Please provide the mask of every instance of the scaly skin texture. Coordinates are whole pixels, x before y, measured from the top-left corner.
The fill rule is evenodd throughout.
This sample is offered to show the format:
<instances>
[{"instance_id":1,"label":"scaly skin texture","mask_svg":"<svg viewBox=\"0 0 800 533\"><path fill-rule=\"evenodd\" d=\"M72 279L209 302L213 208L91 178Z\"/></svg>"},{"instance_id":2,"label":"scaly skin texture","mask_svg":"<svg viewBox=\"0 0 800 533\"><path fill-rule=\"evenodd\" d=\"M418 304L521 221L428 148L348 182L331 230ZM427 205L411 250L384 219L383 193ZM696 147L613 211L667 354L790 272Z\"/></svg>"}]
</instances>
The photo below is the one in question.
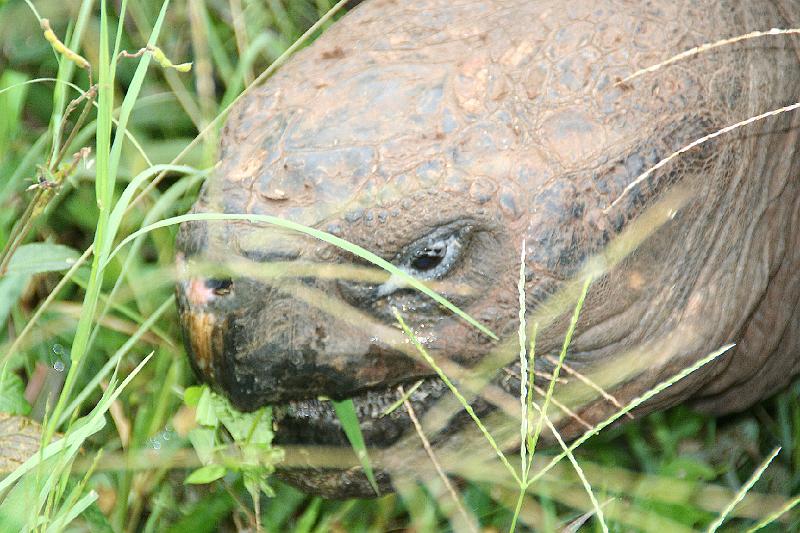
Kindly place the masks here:
<instances>
[{"instance_id":1,"label":"scaly skin texture","mask_svg":"<svg viewBox=\"0 0 800 533\"><path fill-rule=\"evenodd\" d=\"M344 265L355 262L352 255L312 238L248 222L190 223L181 227L179 303L189 354L200 376L217 387L243 410L274 403L280 443L347 444L330 406L316 397L354 398L369 445L395 445L410 425L402 409L380 419L379 412L398 397L393 386L435 375L428 365L415 358L393 323L392 308L400 310L429 351L463 379L479 369L495 395L517 403L519 367L515 366L520 248L524 240L526 305L530 317L545 318L553 300L598 255L663 201L680 198L633 252L615 262L591 285L566 362L595 380L624 403L728 342L737 347L644 405L640 413L691 399L707 411L722 413L741 409L785 386L800 368L800 197L797 114L784 114L729 133L682 155L623 195L624 188L646 169L693 139L756 114L794 102L800 94L797 44L785 36L754 40L702 54L624 84L615 81L698 44L770 27L788 27L800 11L796 1L561 2L557 1L374 0L356 8L234 108L223 134L219 168L205 187L194 211L275 215L341 236L420 276L441 281L441 293L499 335L495 342L419 293L389 280L356 281L317 276L269 281L252 274L268 261ZM308 490L339 497L370 494L362 475L348 471L285 474ZM549 371L562 343L574 298L543 320L537 336L537 370ZM567 438L614 412L614 404L577 395L571 402L579 415L558 423ZM420 413L433 412L446 396L438 379L426 379L410 400ZM211 279L187 274L199 262L249 266L251 274ZM424 270L414 259L437 243L449 252L440 269ZM454 419L430 429L436 443L451 441L462 423ZM477 400L483 414L504 402Z\"/></svg>"}]
</instances>

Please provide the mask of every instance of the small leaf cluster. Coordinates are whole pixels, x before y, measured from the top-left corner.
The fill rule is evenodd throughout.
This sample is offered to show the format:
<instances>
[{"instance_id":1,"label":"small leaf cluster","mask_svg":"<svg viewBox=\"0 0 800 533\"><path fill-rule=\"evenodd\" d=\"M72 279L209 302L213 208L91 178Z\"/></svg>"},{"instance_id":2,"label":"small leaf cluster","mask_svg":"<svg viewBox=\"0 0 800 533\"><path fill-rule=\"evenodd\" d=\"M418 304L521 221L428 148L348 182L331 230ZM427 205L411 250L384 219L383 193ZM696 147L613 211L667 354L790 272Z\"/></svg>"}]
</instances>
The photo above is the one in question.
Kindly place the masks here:
<instances>
[{"instance_id":1,"label":"small leaf cluster","mask_svg":"<svg viewBox=\"0 0 800 533\"><path fill-rule=\"evenodd\" d=\"M229 474L240 474L246 488L255 500L262 491L270 497L275 494L266 479L275 471L274 465L283 458L283 452L272 447L273 433L271 407L264 407L252 413L244 413L237 410L224 397L214 392L206 385L187 388L184 395L184 403L196 410L195 420L198 426L190 431L188 437L203 466L190 474L185 482L193 484L211 483Z\"/></svg>"}]
</instances>

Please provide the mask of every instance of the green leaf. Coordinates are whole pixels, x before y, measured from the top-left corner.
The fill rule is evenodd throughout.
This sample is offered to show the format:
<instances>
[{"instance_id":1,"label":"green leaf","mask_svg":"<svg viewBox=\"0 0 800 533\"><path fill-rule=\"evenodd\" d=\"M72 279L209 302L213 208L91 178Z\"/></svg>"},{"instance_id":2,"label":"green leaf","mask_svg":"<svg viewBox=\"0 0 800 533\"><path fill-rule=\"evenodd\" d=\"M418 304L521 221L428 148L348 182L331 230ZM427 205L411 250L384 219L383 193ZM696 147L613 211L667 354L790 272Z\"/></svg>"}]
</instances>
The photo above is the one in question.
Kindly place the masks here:
<instances>
[{"instance_id":1,"label":"green leaf","mask_svg":"<svg viewBox=\"0 0 800 533\"><path fill-rule=\"evenodd\" d=\"M184 394L184 404L190 407L197 407L197 406L205 388L199 386L192 386L185 389Z\"/></svg>"},{"instance_id":2,"label":"green leaf","mask_svg":"<svg viewBox=\"0 0 800 533\"><path fill-rule=\"evenodd\" d=\"M8 268L7 275L31 275L46 272L67 270L73 265L80 255L77 251L67 246L48 243L31 243L19 247L10 260Z\"/></svg>"},{"instance_id":3,"label":"green leaf","mask_svg":"<svg viewBox=\"0 0 800 533\"><path fill-rule=\"evenodd\" d=\"M243 481L248 491L252 494L259 490L269 497L275 497L275 492L269 484L267 475L264 472L264 468L258 468L256 469L247 469L243 471Z\"/></svg>"},{"instance_id":4,"label":"green leaf","mask_svg":"<svg viewBox=\"0 0 800 533\"><path fill-rule=\"evenodd\" d=\"M223 424L237 442L245 442L249 444L257 444L270 445L273 437L271 407L265 407L251 413L243 413L233 409L226 400L223 406L218 406L217 414Z\"/></svg>"},{"instance_id":5,"label":"green leaf","mask_svg":"<svg viewBox=\"0 0 800 533\"><path fill-rule=\"evenodd\" d=\"M222 478L226 473L226 468L221 465L212 464L201 467L188 476L185 482L188 484L207 484Z\"/></svg>"},{"instance_id":6,"label":"green leaf","mask_svg":"<svg viewBox=\"0 0 800 533\"><path fill-rule=\"evenodd\" d=\"M29 282L30 276L26 275L8 275L4 277L0 277L0 325L4 324L16 302L21 297L22 293Z\"/></svg>"},{"instance_id":7,"label":"green leaf","mask_svg":"<svg viewBox=\"0 0 800 533\"><path fill-rule=\"evenodd\" d=\"M186 401L195 401L197 410L196 420L200 425L210 427L217 427L219 423L223 424L236 442L245 443L270 445L273 437L271 410L268 406L251 413L244 413L235 409L226 398L213 392L206 386L194 388L199 390L187 390L184 397Z\"/></svg>"},{"instance_id":8,"label":"green leaf","mask_svg":"<svg viewBox=\"0 0 800 533\"><path fill-rule=\"evenodd\" d=\"M268 476L274 472L274 464L283 459L283 450L272 448L273 433L272 426L272 411L270 407L265 407L251 413L244 413L235 409L226 398L213 392L207 385L185 389L184 400L188 405L190 401L197 406L195 419L200 426L190 431L188 437L200 460L208 467L213 465L218 442L225 442L228 436L218 435L220 424L226 429L240 453L240 462L227 468L232 471L241 473L247 490L252 494L256 494L260 491L271 497L274 493L267 481ZM224 466L214 465L224 470Z\"/></svg>"},{"instance_id":9,"label":"green leaf","mask_svg":"<svg viewBox=\"0 0 800 533\"><path fill-rule=\"evenodd\" d=\"M28 80L28 75L11 70L5 70L0 77L0 99L0 115L3 119L0 123L0 162L4 155L11 152L9 141L13 139L20 126L21 113L28 88L24 83Z\"/></svg>"},{"instance_id":10,"label":"green leaf","mask_svg":"<svg viewBox=\"0 0 800 533\"><path fill-rule=\"evenodd\" d=\"M204 386L200 395L197 401L195 419L199 425L214 428L218 427L219 421L216 408L214 395L208 387Z\"/></svg>"},{"instance_id":11,"label":"green leaf","mask_svg":"<svg viewBox=\"0 0 800 533\"><path fill-rule=\"evenodd\" d=\"M15 415L25 416L29 414L31 407L24 397L24 387L21 379L15 373L8 371L6 365L0 373L0 412Z\"/></svg>"},{"instance_id":12,"label":"green leaf","mask_svg":"<svg viewBox=\"0 0 800 533\"><path fill-rule=\"evenodd\" d=\"M201 427L192 429L188 434L188 437L201 462L205 464L210 464L213 460L213 454L215 447L215 429L211 429Z\"/></svg>"},{"instance_id":13,"label":"green leaf","mask_svg":"<svg viewBox=\"0 0 800 533\"><path fill-rule=\"evenodd\" d=\"M352 399L348 399L341 401L332 401L335 411L341 423L347 437L363 468L367 478L377 495L381 495L380 494L368 455L364 439L362 434L354 405Z\"/></svg>"}]
</instances>

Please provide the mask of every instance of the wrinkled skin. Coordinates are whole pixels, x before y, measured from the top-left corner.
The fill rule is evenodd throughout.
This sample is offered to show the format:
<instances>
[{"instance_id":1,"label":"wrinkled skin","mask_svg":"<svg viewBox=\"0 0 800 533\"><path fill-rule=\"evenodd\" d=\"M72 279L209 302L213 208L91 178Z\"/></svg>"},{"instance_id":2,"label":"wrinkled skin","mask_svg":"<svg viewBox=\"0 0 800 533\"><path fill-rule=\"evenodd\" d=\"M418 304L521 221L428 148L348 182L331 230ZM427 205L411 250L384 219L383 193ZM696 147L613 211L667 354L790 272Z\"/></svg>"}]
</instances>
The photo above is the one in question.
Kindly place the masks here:
<instances>
[{"instance_id":1,"label":"wrinkled skin","mask_svg":"<svg viewBox=\"0 0 800 533\"><path fill-rule=\"evenodd\" d=\"M643 171L685 144L731 123L798 100L800 77L797 43L787 36L753 40L700 55L623 84L615 81L693 46L758 29L792 26L800 10L794 1L589 2L527 1L373 0L356 8L234 108L223 134L219 168L204 189L194 211L274 215L332 233L373 252L419 278L443 281L440 292L499 336L495 341L421 294L392 280L362 281L309 276L269 281L252 275L205 277L188 272L193 263L242 264L258 269L264 263L367 264L330 244L265 224L237 221L183 224L179 238L179 302L189 353L197 372L243 410L274 404L279 443L348 445L329 404L316 398L354 398L369 446L386 448L409 432L409 418L402 408L381 419L378 414L398 397L395 386L425 379L410 402L421 416L446 396L444 387L394 327L393 307L399 310L433 356L468 374L496 355L488 382L514 403L519 392L517 352L519 257L525 242L525 286L528 317L546 317L550 298L580 276L588 262L664 201L671 205L633 252L608 267L590 287L566 363L595 378L623 403L729 342L736 347L642 406L640 413L688 400L715 414L739 410L785 386L800 367L800 197L797 113L762 120L688 151L625 193L625 188ZM328 469L284 474L307 490L334 497L372 494L361 473ZM537 370L551 370L546 354L558 354L576 295L573 289L568 303L552 312L537 334ZM583 422L596 423L617 409L607 401L582 399L576 407ZM430 430L436 444L452 439L459 427L454 421ZM567 438L583 428L567 416L558 425ZM319 294L327 295L338 307L315 306ZM381 486L389 489L388 475L380 473ZM483 413L494 408L481 399Z\"/></svg>"}]
</instances>

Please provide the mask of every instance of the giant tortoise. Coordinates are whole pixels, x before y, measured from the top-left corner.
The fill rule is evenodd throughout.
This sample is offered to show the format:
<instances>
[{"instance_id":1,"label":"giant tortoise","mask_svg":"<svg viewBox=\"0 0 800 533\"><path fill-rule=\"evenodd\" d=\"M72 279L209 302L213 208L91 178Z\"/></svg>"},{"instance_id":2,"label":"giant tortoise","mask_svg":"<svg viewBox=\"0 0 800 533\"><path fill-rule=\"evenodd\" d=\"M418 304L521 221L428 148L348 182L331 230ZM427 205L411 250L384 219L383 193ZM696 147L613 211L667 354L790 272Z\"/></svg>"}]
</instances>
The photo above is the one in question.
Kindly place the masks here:
<instances>
[{"instance_id":1,"label":"giant tortoise","mask_svg":"<svg viewBox=\"0 0 800 533\"><path fill-rule=\"evenodd\" d=\"M375 268L363 257L317 238L260 221L188 222L179 230L179 308L189 356L197 373L243 411L273 404L279 444L348 445L329 400L354 400L368 446L388 450L415 437L405 408L383 415L404 387L422 381L409 397L436 449L443 449L471 424L461 412L442 417L441 404L457 407L436 373L397 326L396 311L482 415L513 418L520 391L519 326L521 276L529 342L535 333L535 387L542 388L555 368L584 280L591 280L566 356L556 389L567 391L549 412L567 440L723 345L736 346L639 406L639 414L685 401L714 414L740 410L784 387L800 369L800 157L797 153L799 115L791 112L775 114L713 136L719 129L800 100L800 47L793 36L774 35L714 48L627 80L631 74L695 46L757 30L789 27L800 19L800 5L794 0L595 1L519 0L373 0L360 4L234 107L223 132L219 166L204 187L193 212L271 215L326 232L366 249L432 288L487 328L483 331L410 285L406 278ZM333 469L287 471L284 475L307 490L340 497L373 493L360 471ZM388 466L378 476L383 490L391 487ZM197 273L199 264L217 268L216 273Z\"/></svg>"}]
</instances>

